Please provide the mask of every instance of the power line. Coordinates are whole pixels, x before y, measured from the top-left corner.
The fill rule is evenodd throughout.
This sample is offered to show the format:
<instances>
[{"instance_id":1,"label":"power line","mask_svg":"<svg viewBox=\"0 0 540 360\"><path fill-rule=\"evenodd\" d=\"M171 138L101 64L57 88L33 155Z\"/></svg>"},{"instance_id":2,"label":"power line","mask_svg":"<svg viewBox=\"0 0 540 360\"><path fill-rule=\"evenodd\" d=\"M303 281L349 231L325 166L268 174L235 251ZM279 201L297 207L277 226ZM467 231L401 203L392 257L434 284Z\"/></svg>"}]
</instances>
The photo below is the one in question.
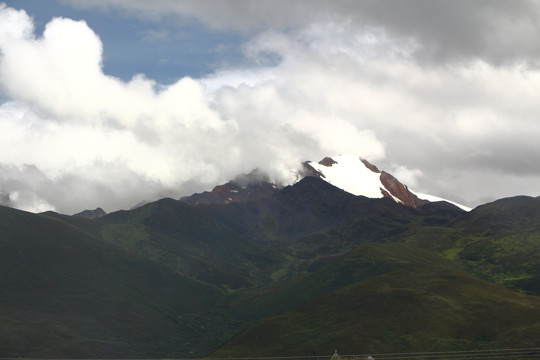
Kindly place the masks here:
<instances>
[{"instance_id":1,"label":"power line","mask_svg":"<svg viewBox=\"0 0 540 360\"><path fill-rule=\"evenodd\" d=\"M503 349L468 350L439 352L413 352L391 353L378 353L345 355L339 355L339 359L364 359L371 355L376 360L405 360L409 359L436 360L478 360L501 359L527 359L540 358L540 347L533 348ZM166 358L169 360L266 360L297 359L315 359L319 360L332 358L331 354L323 355L287 356L240 357L224 357L218 358L210 357L194 359L182 358ZM51 360L43 358L20 358L0 357L0 360ZM83 360L163 360L161 359L129 359L125 358L93 359L88 358ZM56 358L53 360L81 360L83 359Z\"/></svg>"},{"instance_id":2,"label":"power line","mask_svg":"<svg viewBox=\"0 0 540 360\"><path fill-rule=\"evenodd\" d=\"M453 351L441 352L420 352L398 353L376 354L378 359L396 360L415 359L419 358L443 360L450 359L488 359L504 357L507 358L511 357L515 358L524 356L527 357L540 357L540 348L521 348L519 349L496 349L474 350ZM355 357L355 355L351 355L347 357ZM375 356L375 353L370 355Z\"/></svg>"},{"instance_id":3,"label":"power line","mask_svg":"<svg viewBox=\"0 0 540 360\"><path fill-rule=\"evenodd\" d=\"M540 357L540 348L502 349L469 350L438 352L413 352L391 353L379 353L344 355L338 356L342 359L362 359L371 356L377 360L403 360L414 359L437 360L460 360L499 359L506 358L521 359L536 358ZM331 359L333 355L326 354L324 355L292 356L275 356L253 357L208 358L204 360L269 360L292 359Z\"/></svg>"}]
</instances>

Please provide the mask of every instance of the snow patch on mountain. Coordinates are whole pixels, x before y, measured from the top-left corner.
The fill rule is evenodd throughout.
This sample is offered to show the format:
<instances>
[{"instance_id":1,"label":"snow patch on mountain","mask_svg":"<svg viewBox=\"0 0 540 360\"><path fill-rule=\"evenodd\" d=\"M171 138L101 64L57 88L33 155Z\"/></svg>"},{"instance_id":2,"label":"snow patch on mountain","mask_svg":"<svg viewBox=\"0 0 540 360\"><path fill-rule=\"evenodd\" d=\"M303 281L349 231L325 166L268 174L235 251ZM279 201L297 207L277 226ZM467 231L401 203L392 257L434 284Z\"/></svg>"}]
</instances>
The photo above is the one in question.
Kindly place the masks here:
<instances>
[{"instance_id":1,"label":"snow patch on mountain","mask_svg":"<svg viewBox=\"0 0 540 360\"><path fill-rule=\"evenodd\" d=\"M452 204L468 212L472 210L472 208L466 206L446 199L431 195L421 193L413 191L414 190L409 189L410 191L416 195L421 199L427 200L431 202L433 202L444 201Z\"/></svg>"},{"instance_id":2,"label":"snow patch on mountain","mask_svg":"<svg viewBox=\"0 0 540 360\"><path fill-rule=\"evenodd\" d=\"M332 158L336 163L329 166L314 162L308 162L308 164L320 173L322 178L331 184L346 191L355 195L361 195L372 198L383 198L381 190L380 174L368 169L361 161L359 157L351 155L332 156Z\"/></svg>"}]
</instances>

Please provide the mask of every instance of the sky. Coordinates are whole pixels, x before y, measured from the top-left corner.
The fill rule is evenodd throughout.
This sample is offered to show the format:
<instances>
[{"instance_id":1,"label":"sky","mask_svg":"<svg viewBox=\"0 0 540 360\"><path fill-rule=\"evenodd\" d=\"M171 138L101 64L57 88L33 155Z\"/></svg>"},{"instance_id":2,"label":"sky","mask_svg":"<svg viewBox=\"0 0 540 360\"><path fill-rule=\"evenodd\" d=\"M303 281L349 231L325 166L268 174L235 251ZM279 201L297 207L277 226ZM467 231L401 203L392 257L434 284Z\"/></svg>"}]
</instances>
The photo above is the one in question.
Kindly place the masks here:
<instances>
[{"instance_id":1,"label":"sky","mask_svg":"<svg viewBox=\"0 0 540 360\"><path fill-rule=\"evenodd\" d=\"M67 214L100 207L110 212L165 197L177 198L208 189L257 168L282 184L290 183L301 162L341 154L357 154L392 174L415 191L441 197L472 207L504 197L519 195L540 196L540 0L486 0L464 1L432 0L217 0L211 1L147 0L0 0L0 204L35 212L51 210Z\"/></svg>"}]
</instances>

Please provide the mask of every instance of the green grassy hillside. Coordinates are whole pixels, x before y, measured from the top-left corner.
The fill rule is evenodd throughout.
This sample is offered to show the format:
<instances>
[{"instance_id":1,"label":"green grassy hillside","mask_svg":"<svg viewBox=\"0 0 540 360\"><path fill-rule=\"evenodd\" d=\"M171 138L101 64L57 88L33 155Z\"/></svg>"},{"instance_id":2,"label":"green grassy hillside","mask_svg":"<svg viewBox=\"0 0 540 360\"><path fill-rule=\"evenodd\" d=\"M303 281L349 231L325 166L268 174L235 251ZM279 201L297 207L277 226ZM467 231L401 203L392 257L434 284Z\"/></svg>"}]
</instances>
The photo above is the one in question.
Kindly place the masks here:
<instances>
[{"instance_id":1,"label":"green grassy hillside","mask_svg":"<svg viewBox=\"0 0 540 360\"><path fill-rule=\"evenodd\" d=\"M538 347L540 316L539 285L540 200L524 197L505 199L479 207L467 213L447 203L432 203L414 210L387 199L356 197L315 178L308 178L258 201L225 205L190 205L167 198L130 211L120 211L95 220L49 213L36 215L0 206L0 357L141 357L256 356L327 354L338 348L341 353L368 353L453 350L516 347Z\"/></svg>"},{"instance_id":2,"label":"green grassy hillside","mask_svg":"<svg viewBox=\"0 0 540 360\"><path fill-rule=\"evenodd\" d=\"M318 284L329 290L320 296L316 296L290 311L265 319L237 336L215 353L216 357L274 356L295 356L329 354L336 348L346 354L406 352L423 351L450 351L470 349L494 349L520 347L535 347L540 334L540 300L476 278L462 271L451 262L422 250L398 244L359 246L341 260L322 269L288 288L289 296L295 296L316 289ZM277 303L287 302L287 296L282 296Z\"/></svg>"},{"instance_id":3,"label":"green grassy hillside","mask_svg":"<svg viewBox=\"0 0 540 360\"><path fill-rule=\"evenodd\" d=\"M483 278L508 287L526 292L530 294L540 295L540 199L528 197L514 197L516 198L503 199L477 208L468 216L454 225L454 229L461 229L464 235L448 253L465 262L472 271Z\"/></svg>"},{"instance_id":4,"label":"green grassy hillside","mask_svg":"<svg viewBox=\"0 0 540 360\"><path fill-rule=\"evenodd\" d=\"M449 223L445 226L422 226L412 227L400 237L404 241L434 251L449 259L461 264L472 273L481 278L516 290L540 296L540 199L528 197L518 197L501 200L481 206Z\"/></svg>"},{"instance_id":5,"label":"green grassy hillside","mask_svg":"<svg viewBox=\"0 0 540 360\"><path fill-rule=\"evenodd\" d=\"M251 239L249 234L238 227L227 208L221 205L205 206L194 206L170 199L164 199L135 210L115 213L96 222L101 226L102 238L159 264L164 265L176 272L199 281L227 290L253 286L264 278L264 269L279 261L279 255Z\"/></svg>"},{"instance_id":6,"label":"green grassy hillside","mask_svg":"<svg viewBox=\"0 0 540 360\"><path fill-rule=\"evenodd\" d=\"M217 311L225 295L216 289L186 278L167 269L46 215L36 215L0 207L0 320L0 357L119 357L201 355L219 343L231 324Z\"/></svg>"}]
</instances>

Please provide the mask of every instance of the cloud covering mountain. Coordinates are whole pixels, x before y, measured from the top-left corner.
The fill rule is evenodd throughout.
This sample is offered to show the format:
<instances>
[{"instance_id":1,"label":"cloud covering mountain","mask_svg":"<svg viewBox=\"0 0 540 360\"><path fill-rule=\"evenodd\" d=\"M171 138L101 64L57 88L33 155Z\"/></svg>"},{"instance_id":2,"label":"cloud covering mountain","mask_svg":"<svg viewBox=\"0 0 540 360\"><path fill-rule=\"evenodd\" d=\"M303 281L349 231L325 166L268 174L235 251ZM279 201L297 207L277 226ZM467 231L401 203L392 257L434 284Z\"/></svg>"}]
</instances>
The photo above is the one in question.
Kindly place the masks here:
<instances>
[{"instance_id":1,"label":"cloud covering mountain","mask_svg":"<svg viewBox=\"0 0 540 360\"><path fill-rule=\"evenodd\" d=\"M108 211L130 207L142 199L184 195L207 189L257 167L269 172L275 180L287 181L288 171L306 160L317 160L327 155L353 153L376 162L416 189L473 206L490 199L522 193L537 196L540 173L538 139L540 106L538 101L540 36L536 27L540 7L537 1L479 1L471 2L422 1L399 2L355 1L226 1L206 2L184 1L102 1L64 0L66 4L91 11L122 12L123 16L137 16L156 24L171 17L180 23L195 19L215 31L238 31L249 39L242 45L244 61L232 66L229 62L202 78L179 73L172 84L162 84L139 73L127 81L103 71L107 58L101 37L85 21L59 17L49 20L41 34L28 12L0 5L0 85L6 100L0 106L0 193L8 194L12 206L35 211L51 209L67 213L100 206Z\"/></svg>"}]
</instances>

